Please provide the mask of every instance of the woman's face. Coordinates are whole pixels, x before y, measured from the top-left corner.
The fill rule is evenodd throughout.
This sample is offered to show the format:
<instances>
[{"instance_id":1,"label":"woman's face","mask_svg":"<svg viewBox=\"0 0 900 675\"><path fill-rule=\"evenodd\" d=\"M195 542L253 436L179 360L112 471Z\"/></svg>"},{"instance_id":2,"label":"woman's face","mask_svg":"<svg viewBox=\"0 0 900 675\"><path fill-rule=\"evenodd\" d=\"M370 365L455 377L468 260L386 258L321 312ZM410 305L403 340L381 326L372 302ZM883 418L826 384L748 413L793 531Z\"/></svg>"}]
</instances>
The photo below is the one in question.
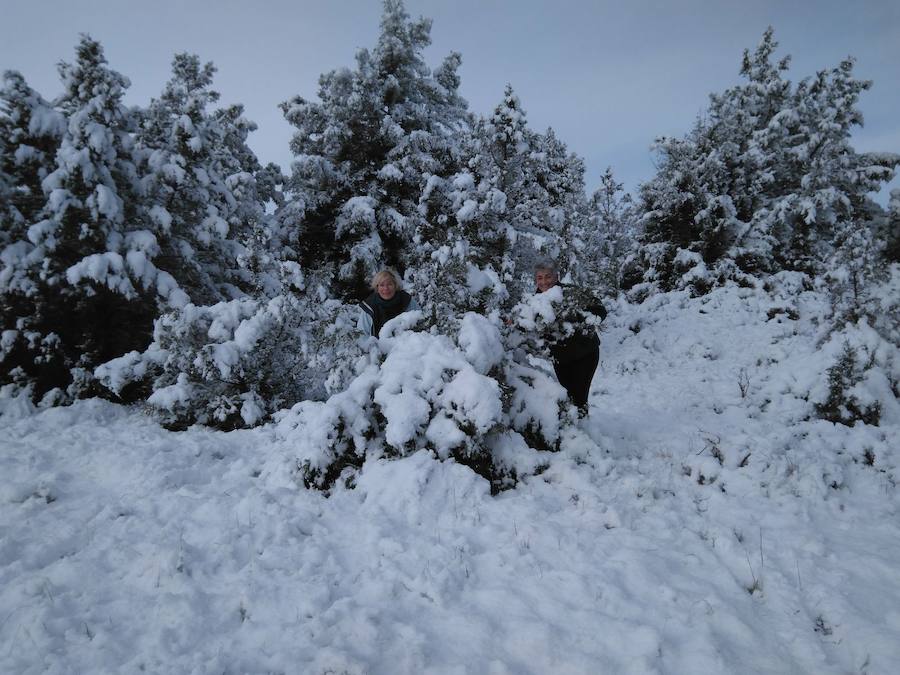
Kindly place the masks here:
<instances>
[{"instance_id":1,"label":"woman's face","mask_svg":"<svg viewBox=\"0 0 900 675\"><path fill-rule=\"evenodd\" d=\"M380 280L376 287L376 291L383 300L389 300L396 294L396 286L393 280L390 277Z\"/></svg>"},{"instance_id":2,"label":"woman's face","mask_svg":"<svg viewBox=\"0 0 900 675\"><path fill-rule=\"evenodd\" d=\"M551 270L540 269L535 272L535 281L538 291L542 293L553 287L557 281L556 274Z\"/></svg>"}]
</instances>

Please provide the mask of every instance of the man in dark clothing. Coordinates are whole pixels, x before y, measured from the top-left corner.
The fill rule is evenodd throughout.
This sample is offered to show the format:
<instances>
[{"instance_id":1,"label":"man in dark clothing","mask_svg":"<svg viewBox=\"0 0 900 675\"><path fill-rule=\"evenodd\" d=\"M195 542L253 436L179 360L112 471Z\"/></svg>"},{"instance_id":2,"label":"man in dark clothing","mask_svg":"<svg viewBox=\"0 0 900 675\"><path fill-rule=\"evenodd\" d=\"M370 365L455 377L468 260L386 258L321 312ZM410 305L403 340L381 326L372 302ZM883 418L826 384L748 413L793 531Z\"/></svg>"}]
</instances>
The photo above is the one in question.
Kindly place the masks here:
<instances>
[{"instance_id":1,"label":"man in dark clothing","mask_svg":"<svg viewBox=\"0 0 900 675\"><path fill-rule=\"evenodd\" d=\"M372 280L373 292L360 304L361 312L356 326L364 333L377 337L385 323L405 312L419 309L418 303L406 292L399 289L399 283L397 277L389 270L385 269L377 273Z\"/></svg>"},{"instance_id":2,"label":"man in dark clothing","mask_svg":"<svg viewBox=\"0 0 900 675\"><path fill-rule=\"evenodd\" d=\"M557 271L551 263L542 263L535 269L535 280L538 293L542 293L558 285L562 289L563 302L559 309L554 330L545 335L558 381L566 390L571 400L578 407L580 416L586 416L590 385L599 362L599 350L600 342L594 327L586 323L588 314L604 319L607 313L601 302L592 296L571 286L559 284Z\"/></svg>"}]
</instances>

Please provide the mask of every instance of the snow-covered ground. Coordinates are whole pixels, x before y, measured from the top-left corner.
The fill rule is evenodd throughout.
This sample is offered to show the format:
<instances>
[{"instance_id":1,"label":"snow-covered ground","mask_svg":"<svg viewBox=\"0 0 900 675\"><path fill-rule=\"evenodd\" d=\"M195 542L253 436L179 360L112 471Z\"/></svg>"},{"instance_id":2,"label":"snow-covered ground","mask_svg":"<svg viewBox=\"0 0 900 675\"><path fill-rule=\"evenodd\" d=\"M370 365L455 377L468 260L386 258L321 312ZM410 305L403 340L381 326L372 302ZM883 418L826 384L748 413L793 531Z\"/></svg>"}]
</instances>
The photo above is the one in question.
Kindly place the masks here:
<instances>
[{"instance_id":1,"label":"snow-covered ground","mask_svg":"<svg viewBox=\"0 0 900 675\"><path fill-rule=\"evenodd\" d=\"M842 338L821 339L823 306L814 295L786 292L782 298L731 287L694 300L681 293L657 296L642 305L618 307L607 320L600 367L583 436L546 458L547 470L492 498L487 483L468 469L421 452L405 459L367 464L353 490L340 488L330 497L296 486L291 442L272 427L223 434L200 428L168 433L142 412L95 400L38 412L20 400L0 400L0 673L105 673L500 674L537 673L894 673L900 660L900 525L896 471L900 410L892 397L883 398L882 426L849 428L810 418L812 401L824 399L825 371L840 350ZM861 328L847 333L860 345L872 337Z\"/></svg>"}]
</instances>

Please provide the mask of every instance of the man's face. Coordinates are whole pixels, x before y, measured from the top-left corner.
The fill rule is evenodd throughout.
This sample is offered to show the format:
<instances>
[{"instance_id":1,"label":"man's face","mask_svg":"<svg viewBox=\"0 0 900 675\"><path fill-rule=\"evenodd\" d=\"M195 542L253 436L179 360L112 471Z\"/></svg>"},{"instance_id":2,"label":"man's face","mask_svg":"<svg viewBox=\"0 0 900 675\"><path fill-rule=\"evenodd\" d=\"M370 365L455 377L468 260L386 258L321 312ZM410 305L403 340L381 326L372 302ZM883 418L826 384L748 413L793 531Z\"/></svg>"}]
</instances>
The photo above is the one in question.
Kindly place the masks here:
<instances>
[{"instance_id":1,"label":"man's face","mask_svg":"<svg viewBox=\"0 0 900 675\"><path fill-rule=\"evenodd\" d=\"M535 280L538 291L542 293L553 287L557 282L557 278L556 273L550 270L541 269L536 271L535 276Z\"/></svg>"}]
</instances>

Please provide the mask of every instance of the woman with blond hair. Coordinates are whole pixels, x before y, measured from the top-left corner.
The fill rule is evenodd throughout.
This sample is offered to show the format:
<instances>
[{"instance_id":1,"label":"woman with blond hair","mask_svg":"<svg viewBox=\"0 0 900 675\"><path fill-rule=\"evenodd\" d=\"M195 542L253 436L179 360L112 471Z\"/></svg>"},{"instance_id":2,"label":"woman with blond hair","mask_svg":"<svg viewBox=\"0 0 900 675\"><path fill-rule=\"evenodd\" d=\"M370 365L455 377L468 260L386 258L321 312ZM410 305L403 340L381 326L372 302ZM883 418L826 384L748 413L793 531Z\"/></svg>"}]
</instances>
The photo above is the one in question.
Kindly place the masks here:
<instances>
[{"instance_id":1,"label":"woman with blond hair","mask_svg":"<svg viewBox=\"0 0 900 675\"><path fill-rule=\"evenodd\" d=\"M398 276L386 267L374 275L371 282L372 293L360 304L360 313L357 325L358 329L365 334L377 337L384 324L404 312L421 309L415 301L407 292L400 289L400 282Z\"/></svg>"}]
</instances>

